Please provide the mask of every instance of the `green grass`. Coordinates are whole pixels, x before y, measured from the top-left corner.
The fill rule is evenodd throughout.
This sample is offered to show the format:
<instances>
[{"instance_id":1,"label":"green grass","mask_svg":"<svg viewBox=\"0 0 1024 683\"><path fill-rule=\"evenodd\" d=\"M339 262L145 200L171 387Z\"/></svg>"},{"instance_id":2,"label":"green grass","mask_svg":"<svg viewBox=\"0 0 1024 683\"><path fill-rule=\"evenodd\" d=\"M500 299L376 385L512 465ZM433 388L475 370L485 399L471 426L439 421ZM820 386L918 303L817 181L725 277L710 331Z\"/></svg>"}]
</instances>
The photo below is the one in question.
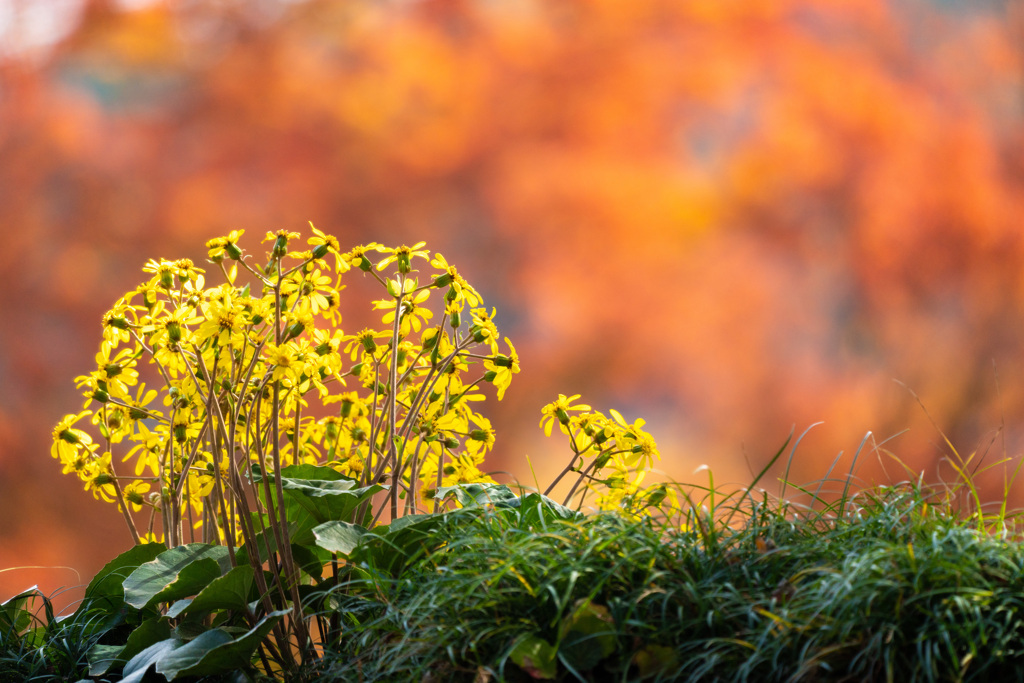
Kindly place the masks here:
<instances>
[{"instance_id":1,"label":"green grass","mask_svg":"<svg viewBox=\"0 0 1024 683\"><path fill-rule=\"evenodd\" d=\"M530 638L540 638L556 651L552 668L558 680L695 680L896 680L903 681L1008 680L1024 677L1024 548L1008 534L979 530L974 520L958 516L940 497L911 484L862 492L844 501L845 514L836 517L834 507L818 512L746 498L732 516L735 527L700 519L700 507L688 509L690 528L648 519L634 522L612 514L592 515L579 522L552 521L543 528L524 528L506 511L459 517L436 530L438 547L415 558L398 577L354 569L330 592L328 603L346 617L344 634L325 656L319 670L329 680L531 680L513 660L516 645ZM591 616L589 629L573 630L573 613Z\"/></svg>"},{"instance_id":2,"label":"green grass","mask_svg":"<svg viewBox=\"0 0 1024 683\"><path fill-rule=\"evenodd\" d=\"M632 519L614 514L594 514L575 521L557 520L511 508L474 508L447 515L422 539L394 551L404 554L404 564L389 567L369 562L342 566L337 579L306 595L307 605L341 636L326 645L319 661L296 674L294 680L357 681L532 681L531 673L564 681L935 681L1024 679L1024 547L1004 509L990 516L961 510L962 486L931 489L912 483L854 492L844 483L829 503L816 487L800 487L815 505L775 501L763 492L711 496L713 488L687 489L686 505L670 518ZM0 633L0 682L74 680L86 674L85 653L92 644L87 624L72 634L51 616L41 614L42 640L30 647L12 632Z\"/></svg>"}]
</instances>

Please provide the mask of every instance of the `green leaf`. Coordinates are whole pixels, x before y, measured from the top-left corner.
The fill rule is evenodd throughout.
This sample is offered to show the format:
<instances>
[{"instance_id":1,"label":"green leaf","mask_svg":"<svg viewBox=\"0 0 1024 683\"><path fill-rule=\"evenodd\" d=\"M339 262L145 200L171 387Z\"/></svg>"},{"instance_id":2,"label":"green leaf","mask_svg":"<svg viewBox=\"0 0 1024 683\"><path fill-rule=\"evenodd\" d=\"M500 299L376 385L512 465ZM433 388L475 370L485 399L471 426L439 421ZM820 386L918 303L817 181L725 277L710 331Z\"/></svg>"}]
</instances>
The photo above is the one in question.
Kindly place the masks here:
<instances>
[{"instance_id":1,"label":"green leaf","mask_svg":"<svg viewBox=\"0 0 1024 683\"><path fill-rule=\"evenodd\" d=\"M519 509L521 522L525 525L540 524L556 519L575 520L583 516L583 514L564 506L539 493L529 493L521 497L516 495L507 485L471 483L439 488L436 495L443 500L449 496L454 496L461 506L470 508L491 505L496 509Z\"/></svg>"},{"instance_id":2,"label":"green leaf","mask_svg":"<svg viewBox=\"0 0 1024 683\"><path fill-rule=\"evenodd\" d=\"M154 617L144 621L130 633L124 645L107 645L97 644L88 651L89 676L100 676L105 674L117 665L122 665L146 648L170 636L170 629L169 620L165 617Z\"/></svg>"},{"instance_id":3,"label":"green leaf","mask_svg":"<svg viewBox=\"0 0 1024 683\"><path fill-rule=\"evenodd\" d=\"M419 554L435 549L443 543L436 531L438 527L446 523L463 511L458 511L437 515L429 514L407 515L396 520L387 526L380 526L367 533L354 550L349 554L349 559L354 562L365 563L381 571L397 576L410 561Z\"/></svg>"},{"instance_id":4,"label":"green leaf","mask_svg":"<svg viewBox=\"0 0 1024 683\"><path fill-rule=\"evenodd\" d=\"M595 604L587 600L582 600L577 602L573 612L565 617L561 622L559 655L565 657L568 665L575 669L588 670L594 667L598 662L614 652L617 646L617 640L614 622L607 607Z\"/></svg>"},{"instance_id":5,"label":"green leaf","mask_svg":"<svg viewBox=\"0 0 1024 683\"><path fill-rule=\"evenodd\" d=\"M678 667L678 658L675 651L669 647L658 645L648 645L635 653L631 662L638 667L640 678L645 678L659 673L673 671Z\"/></svg>"},{"instance_id":6,"label":"green leaf","mask_svg":"<svg viewBox=\"0 0 1024 683\"><path fill-rule=\"evenodd\" d=\"M153 560L143 564L133 571L123 583L125 602L135 607L141 608L161 602L168 602L197 594L211 582L228 570L229 564L227 547L198 543L193 543L164 551Z\"/></svg>"},{"instance_id":7,"label":"green leaf","mask_svg":"<svg viewBox=\"0 0 1024 683\"><path fill-rule=\"evenodd\" d=\"M168 611L167 616L173 618L183 614L194 615L225 609L247 612L254 580L253 568L246 566L240 566L232 569L225 575L214 579L191 600L187 602L183 600L178 602ZM182 602L181 608L176 606Z\"/></svg>"},{"instance_id":8,"label":"green leaf","mask_svg":"<svg viewBox=\"0 0 1024 683\"><path fill-rule=\"evenodd\" d=\"M510 659L534 679L554 679L557 674L556 648L538 636L533 635L519 641L509 654Z\"/></svg>"},{"instance_id":9,"label":"green leaf","mask_svg":"<svg viewBox=\"0 0 1024 683\"><path fill-rule=\"evenodd\" d=\"M250 630L238 638L234 638L224 629L211 629L182 646L166 652L156 663L156 670L169 680L173 680L179 676L202 676L244 669L250 666L253 653L262 640L266 637L277 622L285 615L290 614L290 609L272 612L262 619Z\"/></svg>"},{"instance_id":10,"label":"green leaf","mask_svg":"<svg viewBox=\"0 0 1024 683\"><path fill-rule=\"evenodd\" d=\"M116 608L124 604L124 594L123 583L126 577L142 565L153 560L168 549L162 542L136 545L107 563L92 579L86 589L82 604L76 611L76 615L99 606L101 607Z\"/></svg>"},{"instance_id":11,"label":"green leaf","mask_svg":"<svg viewBox=\"0 0 1024 683\"><path fill-rule=\"evenodd\" d=\"M312 531L317 546L331 552L340 553L347 556L358 546L362 538L369 530L361 526L342 521L329 521L314 527Z\"/></svg>"},{"instance_id":12,"label":"green leaf","mask_svg":"<svg viewBox=\"0 0 1024 683\"><path fill-rule=\"evenodd\" d=\"M30 588L0 604L0 631L10 632L14 635L21 634L32 622L32 614L27 608L28 601L35 597L42 597L36 586Z\"/></svg>"},{"instance_id":13,"label":"green leaf","mask_svg":"<svg viewBox=\"0 0 1024 683\"><path fill-rule=\"evenodd\" d=\"M454 495L459 503L465 507L504 503L510 506L518 507L519 498L507 485L471 483L438 488L435 496L443 500L450 495Z\"/></svg>"},{"instance_id":14,"label":"green leaf","mask_svg":"<svg viewBox=\"0 0 1024 683\"><path fill-rule=\"evenodd\" d=\"M164 656L185 645L185 641L171 638L156 643L144 649L129 660L123 669L123 677L119 683L140 683L149 669L153 666Z\"/></svg>"},{"instance_id":15,"label":"green leaf","mask_svg":"<svg viewBox=\"0 0 1024 683\"><path fill-rule=\"evenodd\" d=\"M291 532L291 541L298 545L312 545L316 541L311 531L314 527L329 521L344 521L351 522L358 507L375 494L388 488L376 484L359 489L357 481L343 475L328 467L309 465L293 465L281 469L281 484L285 499L286 513L289 523L294 525ZM257 483L262 482L262 474L259 466L252 466L252 477ZM271 486L271 497L276 507L278 503L275 486ZM261 486L259 493L261 500L265 500L265 494Z\"/></svg>"},{"instance_id":16,"label":"green leaf","mask_svg":"<svg viewBox=\"0 0 1024 683\"><path fill-rule=\"evenodd\" d=\"M318 581L322 579L324 566L331 561L331 553L321 547L305 545L292 544L292 555L299 568L308 575L317 579Z\"/></svg>"}]
</instances>

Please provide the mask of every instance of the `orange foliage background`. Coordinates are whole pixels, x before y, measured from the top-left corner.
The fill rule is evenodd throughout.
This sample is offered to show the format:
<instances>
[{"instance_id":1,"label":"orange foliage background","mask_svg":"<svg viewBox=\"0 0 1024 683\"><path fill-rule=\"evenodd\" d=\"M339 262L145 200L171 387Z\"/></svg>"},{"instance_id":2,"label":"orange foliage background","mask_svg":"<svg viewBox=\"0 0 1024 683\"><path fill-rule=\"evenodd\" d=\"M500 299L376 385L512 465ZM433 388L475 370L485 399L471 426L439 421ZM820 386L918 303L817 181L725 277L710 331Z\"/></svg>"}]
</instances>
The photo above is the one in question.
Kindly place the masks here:
<instances>
[{"instance_id":1,"label":"orange foliage background","mask_svg":"<svg viewBox=\"0 0 1024 683\"><path fill-rule=\"evenodd\" d=\"M949 451L910 390L962 454L989 451L986 462L1020 453L1024 407L1023 72L1019 2L955 10L931 3L890 0L318 0L249 2L154 3L126 10L112 1L85 2L66 36L52 46L7 51L0 59L0 564L75 568L0 572L0 598L37 582L46 591L83 582L130 542L114 507L94 501L48 457L52 424L81 404L71 379L91 369L103 313L121 293L139 283L148 257L204 259L203 241L242 227L250 250L266 230L302 229L308 220L350 245L374 240L393 245L425 239L461 269L498 311L498 326L517 344L524 367L503 403L487 407L499 436L494 466L529 482L528 454L543 481L563 465L567 449L538 431L539 408L560 392L649 421L670 476L691 481L697 465L710 464L718 481L742 483L797 429L822 421L800 445L791 474L796 482L821 477L840 450L842 473L867 430L912 468L932 480L953 474L940 461ZM865 484L906 477L896 462L865 449L856 470ZM983 477L989 497L1001 497L1002 469Z\"/></svg>"}]
</instances>

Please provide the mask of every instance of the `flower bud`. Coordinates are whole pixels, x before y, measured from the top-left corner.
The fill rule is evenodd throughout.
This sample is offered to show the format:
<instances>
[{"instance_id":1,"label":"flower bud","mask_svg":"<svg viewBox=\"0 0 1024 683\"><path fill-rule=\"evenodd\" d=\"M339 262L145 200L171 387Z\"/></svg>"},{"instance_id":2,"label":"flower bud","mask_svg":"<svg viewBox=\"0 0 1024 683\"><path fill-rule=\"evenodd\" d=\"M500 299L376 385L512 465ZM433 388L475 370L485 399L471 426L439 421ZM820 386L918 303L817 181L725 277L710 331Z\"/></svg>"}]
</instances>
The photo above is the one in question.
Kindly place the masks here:
<instances>
[{"instance_id":1,"label":"flower bud","mask_svg":"<svg viewBox=\"0 0 1024 683\"><path fill-rule=\"evenodd\" d=\"M114 479L111 475L104 473L96 476L93 483L97 486L101 486L113 483Z\"/></svg>"},{"instance_id":2,"label":"flower bud","mask_svg":"<svg viewBox=\"0 0 1024 683\"><path fill-rule=\"evenodd\" d=\"M397 253L397 264L400 273L406 274L411 271L410 255L406 252Z\"/></svg>"},{"instance_id":3,"label":"flower bud","mask_svg":"<svg viewBox=\"0 0 1024 683\"><path fill-rule=\"evenodd\" d=\"M458 328L461 324L461 312L458 310L452 310L450 313L450 324L453 329Z\"/></svg>"},{"instance_id":4,"label":"flower bud","mask_svg":"<svg viewBox=\"0 0 1024 683\"><path fill-rule=\"evenodd\" d=\"M176 322L172 321L167 324L166 328L168 333L168 337L171 342L175 344L181 341L182 334L180 325Z\"/></svg>"},{"instance_id":5,"label":"flower bud","mask_svg":"<svg viewBox=\"0 0 1024 683\"><path fill-rule=\"evenodd\" d=\"M498 372L490 370L485 373L483 379L487 382L493 382L497 375Z\"/></svg>"},{"instance_id":6,"label":"flower bud","mask_svg":"<svg viewBox=\"0 0 1024 683\"><path fill-rule=\"evenodd\" d=\"M513 366L513 361L509 356L501 355L500 354L495 356L493 360L496 366L510 368Z\"/></svg>"},{"instance_id":7,"label":"flower bud","mask_svg":"<svg viewBox=\"0 0 1024 683\"><path fill-rule=\"evenodd\" d=\"M365 336L361 338L361 342L364 348L367 352L372 354L377 350L377 346L374 339L369 336Z\"/></svg>"},{"instance_id":8,"label":"flower bud","mask_svg":"<svg viewBox=\"0 0 1024 683\"><path fill-rule=\"evenodd\" d=\"M238 260L242 258L242 253L238 246L231 242L229 242L225 245L224 250L228 257L234 260Z\"/></svg>"},{"instance_id":9,"label":"flower bud","mask_svg":"<svg viewBox=\"0 0 1024 683\"><path fill-rule=\"evenodd\" d=\"M452 279L451 274L446 273L436 278L433 282L433 286L437 288L445 287L451 283Z\"/></svg>"},{"instance_id":10,"label":"flower bud","mask_svg":"<svg viewBox=\"0 0 1024 683\"><path fill-rule=\"evenodd\" d=\"M329 250L329 246L326 244L321 244L316 246L312 252L312 257L315 259L321 259L327 254Z\"/></svg>"},{"instance_id":11,"label":"flower bud","mask_svg":"<svg viewBox=\"0 0 1024 683\"><path fill-rule=\"evenodd\" d=\"M443 441L445 448L452 450L459 448L461 444L458 439L453 436L446 436Z\"/></svg>"},{"instance_id":12,"label":"flower bud","mask_svg":"<svg viewBox=\"0 0 1024 683\"><path fill-rule=\"evenodd\" d=\"M471 431L469 435L470 439L483 442L488 440L489 434L486 430L481 429L477 429Z\"/></svg>"}]
</instances>

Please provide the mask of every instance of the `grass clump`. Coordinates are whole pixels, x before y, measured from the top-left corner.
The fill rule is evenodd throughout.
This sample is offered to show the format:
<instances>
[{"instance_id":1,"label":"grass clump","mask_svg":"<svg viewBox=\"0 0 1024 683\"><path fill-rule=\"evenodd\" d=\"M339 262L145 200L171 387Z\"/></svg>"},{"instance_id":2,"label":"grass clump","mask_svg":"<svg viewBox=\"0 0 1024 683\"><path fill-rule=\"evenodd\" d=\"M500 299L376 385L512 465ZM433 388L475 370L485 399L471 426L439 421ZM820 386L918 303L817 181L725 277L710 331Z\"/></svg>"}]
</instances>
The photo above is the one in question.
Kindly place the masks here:
<instances>
[{"instance_id":1,"label":"grass clump","mask_svg":"<svg viewBox=\"0 0 1024 683\"><path fill-rule=\"evenodd\" d=\"M710 529L609 513L523 525L520 510L484 509L472 514L452 514L434 529L430 548L423 548L395 575L365 563L348 568L324 600L348 620L340 638L328 648L317 670L329 681L452 680L479 681L576 680L899 681L1012 680L1024 676L1024 553L1019 540L978 530L917 485L904 485L861 492L848 501L849 514L834 518L786 505L755 504L735 526Z\"/></svg>"}]
</instances>

